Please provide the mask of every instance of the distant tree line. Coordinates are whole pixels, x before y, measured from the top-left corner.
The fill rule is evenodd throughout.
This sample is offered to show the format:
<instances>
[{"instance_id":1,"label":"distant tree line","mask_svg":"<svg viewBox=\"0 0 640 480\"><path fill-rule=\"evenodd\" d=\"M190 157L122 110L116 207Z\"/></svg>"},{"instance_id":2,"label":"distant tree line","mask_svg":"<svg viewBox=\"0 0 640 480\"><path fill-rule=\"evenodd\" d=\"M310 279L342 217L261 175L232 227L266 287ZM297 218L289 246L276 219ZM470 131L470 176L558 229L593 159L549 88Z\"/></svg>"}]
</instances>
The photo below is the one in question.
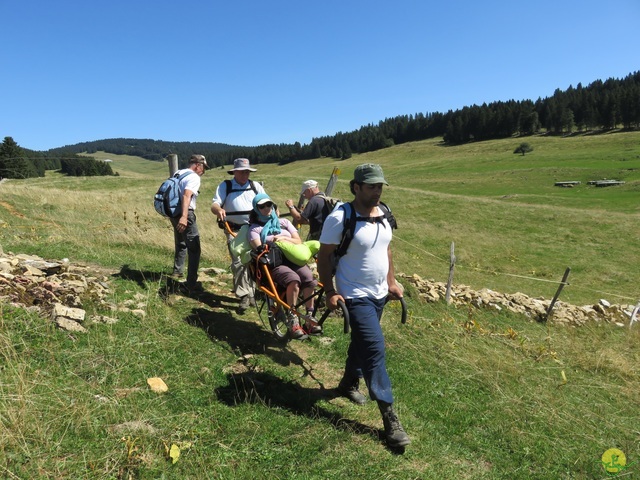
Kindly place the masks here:
<instances>
[{"instance_id":1,"label":"distant tree line","mask_svg":"<svg viewBox=\"0 0 640 480\"><path fill-rule=\"evenodd\" d=\"M73 145L48 150L49 153L65 154L74 153L86 153L91 154L100 151L106 152L116 155L127 155L140 157L154 161L163 161L170 154L177 154L182 166L185 166L192 154L206 152L207 159L212 158L212 152L227 151L237 147L227 144L208 142L175 142L147 139L114 138L80 143Z\"/></svg>"},{"instance_id":2,"label":"distant tree line","mask_svg":"<svg viewBox=\"0 0 640 480\"><path fill-rule=\"evenodd\" d=\"M235 146L218 143L171 142L122 138L87 142L48 151L49 155L104 152L137 156L161 162L169 153L178 154L180 168L185 167L192 153L200 153L206 156L211 167L230 165L236 157L248 157L253 164L268 163L286 164L295 160L313 159L323 157L346 159L357 153L369 152L408 142L441 137L448 146L469 142L531 135L541 132L552 135L564 135L572 133L618 128L631 129L640 127L640 72L635 72L622 79L597 80L585 87L579 84L564 91L557 89L551 97L520 101L512 100L472 106L453 111L403 115L379 121L377 125L368 124L354 131L315 138L308 144L273 144L250 147Z\"/></svg>"},{"instance_id":3,"label":"distant tree line","mask_svg":"<svg viewBox=\"0 0 640 480\"><path fill-rule=\"evenodd\" d=\"M59 160L53 159L41 152L36 152L21 148L11 137L5 137L0 147L0 178L23 178L44 177L45 170L60 169L60 164Z\"/></svg>"},{"instance_id":4,"label":"distant tree line","mask_svg":"<svg viewBox=\"0 0 640 480\"><path fill-rule=\"evenodd\" d=\"M60 172L72 176L113 176L114 173L109 163L88 157L80 157L76 158L63 158L60 160L61 164Z\"/></svg>"},{"instance_id":5,"label":"distant tree line","mask_svg":"<svg viewBox=\"0 0 640 480\"><path fill-rule=\"evenodd\" d=\"M293 144L266 145L250 148L236 148L208 154L217 165L226 165L239 156L250 157L253 163L274 163L285 164L295 160L328 157L339 159L350 158L353 153L364 153L403 143L442 136L445 144L454 145L469 142L531 135L543 131L551 135L562 135L571 133L618 128L632 129L640 127L640 71L621 79L598 80L585 87L579 84L564 91L557 89L553 96L535 101L501 101L467 107L453 111L399 116L364 126L355 131L315 138L307 145Z\"/></svg>"},{"instance_id":6,"label":"distant tree line","mask_svg":"<svg viewBox=\"0 0 640 480\"><path fill-rule=\"evenodd\" d=\"M59 156L48 152L39 152L21 148L12 137L5 137L0 147L0 178L11 178L20 179L38 177L45 177L45 170L57 170L72 176L114 175L110 165L102 161L98 161L91 157L82 157L75 154L67 153Z\"/></svg>"}]
</instances>

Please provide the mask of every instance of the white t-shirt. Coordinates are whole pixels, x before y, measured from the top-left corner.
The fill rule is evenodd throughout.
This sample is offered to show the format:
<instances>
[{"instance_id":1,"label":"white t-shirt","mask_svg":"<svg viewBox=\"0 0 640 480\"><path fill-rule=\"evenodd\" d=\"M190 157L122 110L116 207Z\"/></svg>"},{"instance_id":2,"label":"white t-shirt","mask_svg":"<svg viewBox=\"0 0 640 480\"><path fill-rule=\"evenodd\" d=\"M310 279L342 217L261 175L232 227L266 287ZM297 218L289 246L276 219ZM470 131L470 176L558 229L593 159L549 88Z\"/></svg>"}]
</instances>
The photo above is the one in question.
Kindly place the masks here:
<instances>
[{"instance_id":1,"label":"white t-shirt","mask_svg":"<svg viewBox=\"0 0 640 480\"><path fill-rule=\"evenodd\" d=\"M265 193L264 189L260 183L254 181L253 183L257 191L256 194L252 188L249 181L244 185L239 185L234 178L231 181L231 190L240 190L227 193L227 186L226 182L220 183L216 190L212 203L216 203L222 207L227 213L226 220L232 223L241 225L249 222L249 214L233 215L233 212L251 211L253 207L252 202L257 193Z\"/></svg>"},{"instance_id":2,"label":"white t-shirt","mask_svg":"<svg viewBox=\"0 0 640 480\"><path fill-rule=\"evenodd\" d=\"M357 221L354 236L345 255L340 258L337 267L335 277L337 291L345 298L351 298L372 297L378 299L384 298L388 293L387 275L389 270L389 263L387 250L392 238L392 229L387 220L381 215L382 222ZM341 242L344 226L343 221L345 213L344 208L336 208L325 220L320 238L320 243L337 245ZM378 214L383 215L382 211L378 208Z\"/></svg>"},{"instance_id":3,"label":"white t-shirt","mask_svg":"<svg viewBox=\"0 0 640 480\"><path fill-rule=\"evenodd\" d=\"M175 174L180 175L188 171L194 172L187 175L180 181L180 193L183 197L185 190L189 190L194 193L191 197L190 202L189 209L195 211L196 207L196 199L198 195L201 183L201 179L199 175L190 169L182 169L178 171Z\"/></svg>"}]
</instances>

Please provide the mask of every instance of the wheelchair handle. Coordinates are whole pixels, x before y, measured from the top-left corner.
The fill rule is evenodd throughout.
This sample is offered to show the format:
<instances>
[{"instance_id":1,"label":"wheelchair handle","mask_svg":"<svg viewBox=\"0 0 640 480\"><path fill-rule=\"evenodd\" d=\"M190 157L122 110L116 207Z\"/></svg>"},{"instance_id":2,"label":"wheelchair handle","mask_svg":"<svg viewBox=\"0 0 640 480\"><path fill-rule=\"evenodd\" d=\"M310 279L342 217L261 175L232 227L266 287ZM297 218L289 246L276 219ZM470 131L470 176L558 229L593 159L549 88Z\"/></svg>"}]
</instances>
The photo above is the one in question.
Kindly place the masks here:
<instances>
[{"instance_id":1,"label":"wheelchair handle","mask_svg":"<svg viewBox=\"0 0 640 480\"><path fill-rule=\"evenodd\" d=\"M338 300L338 305L342 311L344 321L344 325L343 330L345 334L350 332L349 314L347 308L345 304L342 300ZM326 308L318 323L322 325L331 312L330 308Z\"/></svg>"},{"instance_id":2,"label":"wheelchair handle","mask_svg":"<svg viewBox=\"0 0 640 480\"><path fill-rule=\"evenodd\" d=\"M401 305L402 309L401 322L402 324L406 324L407 316L407 306L404 297L401 297L400 300Z\"/></svg>"},{"instance_id":3,"label":"wheelchair handle","mask_svg":"<svg viewBox=\"0 0 640 480\"><path fill-rule=\"evenodd\" d=\"M401 317L401 322L402 324L406 324L407 316L408 312L406 303L404 297L400 297L398 300L400 301L402 310ZM385 300L385 304L392 300L391 296L387 296Z\"/></svg>"},{"instance_id":4,"label":"wheelchair handle","mask_svg":"<svg viewBox=\"0 0 640 480\"><path fill-rule=\"evenodd\" d=\"M345 334L349 333L350 329L349 317L349 313L345 304L342 300L338 300L338 305L341 309L343 314L344 322L344 326L343 330Z\"/></svg>"}]
</instances>

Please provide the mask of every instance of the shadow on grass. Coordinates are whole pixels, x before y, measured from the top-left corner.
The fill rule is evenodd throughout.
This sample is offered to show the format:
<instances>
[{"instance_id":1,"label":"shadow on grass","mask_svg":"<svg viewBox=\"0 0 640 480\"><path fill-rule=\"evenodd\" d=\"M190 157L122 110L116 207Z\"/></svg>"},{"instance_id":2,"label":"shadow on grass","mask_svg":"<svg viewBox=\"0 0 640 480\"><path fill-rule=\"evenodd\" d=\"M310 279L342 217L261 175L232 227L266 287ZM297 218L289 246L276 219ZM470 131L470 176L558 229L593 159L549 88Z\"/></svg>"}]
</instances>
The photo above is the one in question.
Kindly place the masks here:
<instances>
[{"instance_id":1,"label":"shadow on grass","mask_svg":"<svg viewBox=\"0 0 640 480\"><path fill-rule=\"evenodd\" d=\"M167 279L167 284L178 284L179 282L167 276L167 274L160 272L146 271L131 269L127 263L121 267L120 271L112 276L117 277L127 280L135 281L142 288L147 288L147 284L150 282L157 282L165 278Z\"/></svg>"},{"instance_id":2,"label":"shadow on grass","mask_svg":"<svg viewBox=\"0 0 640 480\"><path fill-rule=\"evenodd\" d=\"M280 365L285 366L297 365L305 368L303 359L292 351L286 348L286 344L277 341L271 332L252 321L236 317L227 311L214 311L203 308L197 308L184 320L189 324L203 329L212 340L225 343L232 353L240 357L253 354L267 355ZM200 302L203 299L199 297Z\"/></svg>"},{"instance_id":3,"label":"shadow on grass","mask_svg":"<svg viewBox=\"0 0 640 480\"><path fill-rule=\"evenodd\" d=\"M202 308L194 308L191 314L184 319L188 324L203 329L212 340L226 344L232 353L240 357L254 354L267 355L277 363L285 367L293 365L301 367L304 371L304 375L312 378L318 383L318 388L305 388L294 382L287 382L269 373L250 371L227 374L228 385L216 389L216 394L221 401L230 406L246 403L256 403L284 409L298 415L326 420L338 429L361 435L366 435L384 443L384 431L380 430L353 420L346 419L341 415L318 405L318 401L327 401L340 396L335 389L327 389L321 381L314 376L312 368L296 353L287 348L287 344L275 338L267 325L260 326L253 321L241 319L228 312L237 307L238 299L205 291L190 297L214 309ZM116 276L128 280L136 281L142 288L147 288L149 282L161 282L159 294L165 298L178 291L181 282L164 273L136 270L124 265ZM401 454L405 449L388 449L393 453Z\"/></svg>"},{"instance_id":4,"label":"shadow on grass","mask_svg":"<svg viewBox=\"0 0 640 480\"><path fill-rule=\"evenodd\" d=\"M121 271L113 276L136 282L140 287L144 289L148 288L149 283L159 283L158 295L165 300L172 294L184 295L180 290L180 286L184 280L177 279L163 272L145 271L132 269L126 264L121 267ZM237 307L238 299L232 297L215 294L207 291L199 292L188 296L212 307L222 307L233 308Z\"/></svg>"},{"instance_id":5,"label":"shadow on grass","mask_svg":"<svg viewBox=\"0 0 640 480\"><path fill-rule=\"evenodd\" d=\"M282 366L296 365L303 366L303 360L297 355L286 348L286 344L277 341L267 326L261 326L252 321L236 317L228 312L237 308L239 302L237 298L206 291L185 295L211 308L194 308L191 315L186 317L185 321L189 324L203 329L212 340L223 342L228 345L230 351L235 355L242 356L249 354L267 354ZM164 273L131 269L128 265L124 265L116 276L128 280L135 281L143 288L147 288L150 282L160 282L159 295L165 299L174 294L180 294L180 281Z\"/></svg>"},{"instance_id":6,"label":"shadow on grass","mask_svg":"<svg viewBox=\"0 0 640 480\"><path fill-rule=\"evenodd\" d=\"M255 354L267 355L283 367L294 365L302 368L305 376L310 377L318 384L318 388L306 388L294 382L288 382L268 372L255 372L245 359L245 366L238 365L248 371L227 374L227 385L217 388L215 392L220 401L230 406L235 406L245 403L254 403L284 409L293 413L315 419L324 419L339 429L355 434L368 436L384 444L384 431L344 417L319 405L319 401L328 401L340 396L336 390L326 388L322 381L314 375L313 368L281 342L277 341L269 331L254 322L235 317L227 312L217 312L205 309L194 309L192 314L186 318L187 323L203 329L212 340L226 343L234 354L241 356ZM393 454L402 454L405 449L394 449L387 447Z\"/></svg>"},{"instance_id":7,"label":"shadow on grass","mask_svg":"<svg viewBox=\"0 0 640 480\"><path fill-rule=\"evenodd\" d=\"M317 419L324 419L339 429L355 434L370 436L377 441L383 441L384 437L383 431L353 420L346 419L338 413L330 411L318 405L318 401L327 401L340 396L334 389L316 388L305 388L294 382L286 382L270 373L250 371L237 374L231 373L227 375L228 385L217 388L216 393L220 401L232 407L243 403L258 404L280 408L295 414Z\"/></svg>"}]
</instances>

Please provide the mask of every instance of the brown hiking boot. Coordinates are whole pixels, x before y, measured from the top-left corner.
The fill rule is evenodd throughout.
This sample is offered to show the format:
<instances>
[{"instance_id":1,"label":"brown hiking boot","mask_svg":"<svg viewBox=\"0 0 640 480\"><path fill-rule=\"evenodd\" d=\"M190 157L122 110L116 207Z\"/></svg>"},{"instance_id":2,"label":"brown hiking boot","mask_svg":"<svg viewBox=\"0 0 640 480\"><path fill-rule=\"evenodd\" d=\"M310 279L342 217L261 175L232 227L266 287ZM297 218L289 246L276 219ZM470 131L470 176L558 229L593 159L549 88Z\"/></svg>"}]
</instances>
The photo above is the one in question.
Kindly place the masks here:
<instances>
[{"instance_id":1,"label":"brown hiking boot","mask_svg":"<svg viewBox=\"0 0 640 480\"><path fill-rule=\"evenodd\" d=\"M289 334L292 339L301 340L308 338L307 335L300 325L299 319L297 315L292 311L287 312L287 323Z\"/></svg>"}]
</instances>

